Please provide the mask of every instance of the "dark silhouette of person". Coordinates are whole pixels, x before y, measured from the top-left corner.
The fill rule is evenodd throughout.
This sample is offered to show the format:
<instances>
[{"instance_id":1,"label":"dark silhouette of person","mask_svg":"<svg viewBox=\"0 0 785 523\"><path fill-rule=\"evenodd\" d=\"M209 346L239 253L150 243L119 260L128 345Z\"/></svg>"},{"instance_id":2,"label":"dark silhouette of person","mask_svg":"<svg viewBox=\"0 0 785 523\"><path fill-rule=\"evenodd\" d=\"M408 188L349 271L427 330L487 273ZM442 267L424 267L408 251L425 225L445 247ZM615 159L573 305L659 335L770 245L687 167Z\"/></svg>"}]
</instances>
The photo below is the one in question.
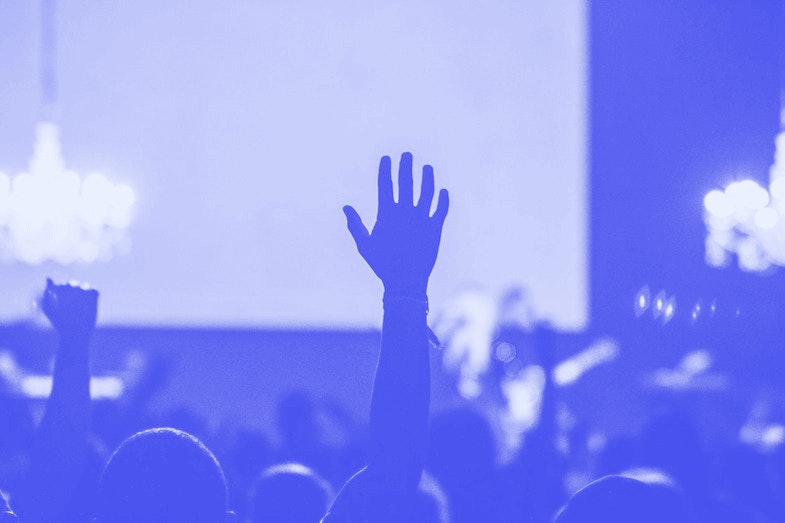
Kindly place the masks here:
<instances>
[{"instance_id":1,"label":"dark silhouette of person","mask_svg":"<svg viewBox=\"0 0 785 523\"><path fill-rule=\"evenodd\" d=\"M296 463L287 463L268 467L256 479L251 489L249 514L251 523L317 523L321 520L334 496L333 490L327 481L307 466Z\"/></svg>"},{"instance_id":2,"label":"dark silhouette of person","mask_svg":"<svg viewBox=\"0 0 785 523\"><path fill-rule=\"evenodd\" d=\"M102 475L98 491L95 522L103 523L225 523L234 519L228 508L227 486L222 469L214 456L200 440L185 432L171 428L156 428L140 432L125 440L111 457Z\"/></svg>"},{"instance_id":3,"label":"dark silhouette of person","mask_svg":"<svg viewBox=\"0 0 785 523\"><path fill-rule=\"evenodd\" d=\"M90 381L90 343L96 324L99 293L88 286L77 283L57 284L48 278L46 289L41 299L41 308L57 333L59 341L54 366L51 392L47 400L43 417L35 432L30 450L30 464L12 497L14 509L21 520L26 522L74 520L75 514L65 515L80 486L80 480L88 463L90 415L91 403L89 387ZM88 510L84 507L80 519L89 517Z\"/></svg>"},{"instance_id":4,"label":"dark silhouette of person","mask_svg":"<svg viewBox=\"0 0 785 523\"><path fill-rule=\"evenodd\" d=\"M430 396L429 343L427 285L438 254L443 224L449 208L448 192L442 188L433 216L431 210L434 193L433 167L423 166L419 201L415 206L413 194L412 154L404 153L400 160L398 175L398 202L394 200L390 157L382 156L378 173L378 207L375 225L370 233L353 207L344 207L348 228L359 252L384 285L382 335L379 359L372 391L368 459L367 465L345 484L323 521L327 523L350 521L422 521L415 513L426 453Z\"/></svg>"},{"instance_id":5,"label":"dark silhouette of person","mask_svg":"<svg viewBox=\"0 0 785 523\"><path fill-rule=\"evenodd\" d=\"M607 475L589 484L574 495L554 520L555 523L593 523L597 522L610 523L694 523L694 519L686 500L677 489L670 485L658 483L648 483L627 477L616 475Z\"/></svg>"},{"instance_id":6,"label":"dark silhouette of person","mask_svg":"<svg viewBox=\"0 0 785 523\"><path fill-rule=\"evenodd\" d=\"M436 417L432 422L428 459L428 469L439 479L449 498L452 510L453 518L456 523L480 521L499 521L498 511L500 499L496 476L496 444L492 428L485 416L471 408L465 407L443 413Z\"/></svg>"}]
</instances>

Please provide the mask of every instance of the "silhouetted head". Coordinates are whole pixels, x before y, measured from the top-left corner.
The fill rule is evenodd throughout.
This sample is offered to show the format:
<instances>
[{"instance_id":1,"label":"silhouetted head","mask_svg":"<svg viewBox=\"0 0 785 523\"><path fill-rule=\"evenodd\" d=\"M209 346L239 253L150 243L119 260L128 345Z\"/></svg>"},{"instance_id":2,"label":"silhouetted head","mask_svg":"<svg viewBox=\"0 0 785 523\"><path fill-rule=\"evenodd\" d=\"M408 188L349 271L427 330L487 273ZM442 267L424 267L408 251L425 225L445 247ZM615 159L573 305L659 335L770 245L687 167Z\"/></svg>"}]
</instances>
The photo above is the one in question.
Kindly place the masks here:
<instances>
[{"instance_id":1,"label":"silhouetted head","mask_svg":"<svg viewBox=\"0 0 785 523\"><path fill-rule=\"evenodd\" d=\"M589 484L574 495L555 519L555 523L627 523L631 522L644 523L687 523L693 521L685 500L678 490L666 484L652 484L622 476L606 476Z\"/></svg>"},{"instance_id":2,"label":"silhouetted head","mask_svg":"<svg viewBox=\"0 0 785 523\"><path fill-rule=\"evenodd\" d=\"M188 433L170 428L156 428L137 433L121 444L111 457L104 471L99 488L96 516L97 523L225 523L229 516L227 509L227 486L221 467L211 452L197 439Z\"/></svg>"},{"instance_id":3,"label":"silhouetted head","mask_svg":"<svg viewBox=\"0 0 785 523\"><path fill-rule=\"evenodd\" d=\"M252 487L250 495L250 515L252 523L318 523L325 514L334 495L330 484L310 468L295 462L268 467L258 476Z\"/></svg>"},{"instance_id":4,"label":"silhouetted head","mask_svg":"<svg viewBox=\"0 0 785 523\"><path fill-rule=\"evenodd\" d=\"M293 447L310 446L317 437L316 412L316 407L308 394L301 391L290 391L279 400L276 413L278 429L285 444Z\"/></svg>"}]
</instances>

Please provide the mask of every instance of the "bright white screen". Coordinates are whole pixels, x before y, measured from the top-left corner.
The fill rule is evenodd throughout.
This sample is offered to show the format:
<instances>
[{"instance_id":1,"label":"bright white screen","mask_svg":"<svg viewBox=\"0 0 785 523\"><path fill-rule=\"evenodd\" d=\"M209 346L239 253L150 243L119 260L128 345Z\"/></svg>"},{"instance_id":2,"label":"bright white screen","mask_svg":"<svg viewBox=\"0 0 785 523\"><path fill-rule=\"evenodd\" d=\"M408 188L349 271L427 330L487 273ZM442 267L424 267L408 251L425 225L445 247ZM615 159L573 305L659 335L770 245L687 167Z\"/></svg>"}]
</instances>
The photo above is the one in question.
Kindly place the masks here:
<instances>
[{"instance_id":1,"label":"bright white screen","mask_svg":"<svg viewBox=\"0 0 785 523\"><path fill-rule=\"evenodd\" d=\"M383 7L357 0L291 2L238 0L121 1L69 0L58 4L58 60L60 124L66 164L84 175L97 171L135 188L139 203L131 253L108 263L67 267L0 264L0 316L10 320L28 314L31 298L46 276L87 280L102 291L100 318L103 323L137 324L362 327L379 325L381 287L356 253L340 207L351 202L370 226L375 213L375 176L380 155L412 151L417 169L425 162L434 165L437 185L451 190L451 204L440 256L429 287L433 310L468 283L498 294L511 285L526 286L537 315L563 328L578 329L587 322L587 25L585 0L452 2L406 1ZM38 63L38 4L27 0L0 2L0 171L13 175L26 168L39 112Z\"/></svg>"}]
</instances>

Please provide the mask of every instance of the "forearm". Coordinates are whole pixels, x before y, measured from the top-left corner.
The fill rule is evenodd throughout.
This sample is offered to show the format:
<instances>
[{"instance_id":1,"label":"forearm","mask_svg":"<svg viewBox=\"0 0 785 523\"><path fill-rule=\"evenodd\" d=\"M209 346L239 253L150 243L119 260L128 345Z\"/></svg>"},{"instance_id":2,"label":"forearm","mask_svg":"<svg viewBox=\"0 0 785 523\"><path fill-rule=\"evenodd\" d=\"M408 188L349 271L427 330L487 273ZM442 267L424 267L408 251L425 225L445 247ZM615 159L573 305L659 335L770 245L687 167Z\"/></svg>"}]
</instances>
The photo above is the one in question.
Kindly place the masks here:
<instances>
[{"instance_id":1,"label":"forearm","mask_svg":"<svg viewBox=\"0 0 785 523\"><path fill-rule=\"evenodd\" d=\"M423 292L421 300L407 296L385 295L381 348L374 386L371 407L371 418L369 471L395 488L416 489L422 472L427 435L430 394L430 371L428 347L427 306Z\"/></svg>"},{"instance_id":2,"label":"forearm","mask_svg":"<svg viewBox=\"0 0 785 523\"><path fill-rule=\"evenodd\" d=\"M406 496L416 492L424 464L430 397L430 374L427 317L427 284L437 258L442 229L450 205L447 190L440 190L436 210L430 215L435 188L432 166L424 165L419 200L414 204L413 187L412 154L402 153L398 171L398 202L394 200L390 157L385 156L380 160L378 176L378 205L376 221L370 233L355 209L349 205L343 208L349 230L360 254L383 283L385 290L381 348L372 397L370 423L370 448L368 464L362 476L373 488L375 499L389 507L391 503L402 507L408 504Z\"/></svg>"},{"instance_id":3,"label":"forearm","mask_svg":"<svg viewBox=\"0 0 785 523\"><path fill-rule=\"evenodd\" d=\"M66 505L71 496L73 487L82 472L85 456L90 425L89 360L89 336L61 336L53 374L52 389L46 404L44 415L37 429L32 445L30 467L15 501L16 510L25 521L44 521L55 518Z\"/></svg>"},{"instance_id":4,"label":"forearm","mask_svg":"<svg viewBox=\"0 0 785 523\"><path fill-rule=\"evenodd\" d=\"M61 335L60 342L54 368L51 393L47 401L45 413L38 432L48 431L52 427L86 435L89 428L90 416L90 372L89 351L90 335Z\"/></svg>"}]
</instances>

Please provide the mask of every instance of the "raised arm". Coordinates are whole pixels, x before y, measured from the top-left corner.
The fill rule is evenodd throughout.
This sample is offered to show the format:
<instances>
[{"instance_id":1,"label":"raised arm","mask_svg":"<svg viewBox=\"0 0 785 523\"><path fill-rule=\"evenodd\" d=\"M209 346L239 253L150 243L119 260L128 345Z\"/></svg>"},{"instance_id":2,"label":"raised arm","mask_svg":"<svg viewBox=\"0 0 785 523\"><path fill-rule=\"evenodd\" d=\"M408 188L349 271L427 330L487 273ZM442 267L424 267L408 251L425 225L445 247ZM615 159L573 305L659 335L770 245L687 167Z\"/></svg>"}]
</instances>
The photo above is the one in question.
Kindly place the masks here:
<instances>
[{"instance_id":1,"label":"raised arm","mask_svg":"<svg viewBox=\"0 0 785 523\"><path fill-rule=\"evenodd\" d=\"M381 159L378 178L378 210L375 224L370 234L355 210L351 206L344 207L349 229L359 252L384 285L383 305L384 309L381 346L371 402L369 461L362 480L370 488L368 503L393 505L414 494L417 490L423 468L427 436L430 390L428 329L426 319L428 308L427 290L428 280L436 260L443 226L449 204L447 190L441 190L434 215L430 215L434 191L433 168L428 165L424 166L419 200L415 206L413 195L412 155L406 152L401 156L398 179L398 203L394 201L390 158L386 156Z\"/></svg>"},{"instance_id":2,"label":"raised arm","mask_svg":"<svg viewBox=\"0 0 785 523\"><path fill-rule=\"evenodd\" d=\"M41 303L43 311L57 332L59 343L55 361L51 393L47 401L44 415L37 430L31 453L31 465L21 490L15 498L14 507L22 521L35 522L53 520L65 506L72 493L72 489L81 474L84 463L90 422L90 390L89 343L96 324L98 292L76 284L58 285L47 279L47 286Z\"/></svg>"}]
</instances>

